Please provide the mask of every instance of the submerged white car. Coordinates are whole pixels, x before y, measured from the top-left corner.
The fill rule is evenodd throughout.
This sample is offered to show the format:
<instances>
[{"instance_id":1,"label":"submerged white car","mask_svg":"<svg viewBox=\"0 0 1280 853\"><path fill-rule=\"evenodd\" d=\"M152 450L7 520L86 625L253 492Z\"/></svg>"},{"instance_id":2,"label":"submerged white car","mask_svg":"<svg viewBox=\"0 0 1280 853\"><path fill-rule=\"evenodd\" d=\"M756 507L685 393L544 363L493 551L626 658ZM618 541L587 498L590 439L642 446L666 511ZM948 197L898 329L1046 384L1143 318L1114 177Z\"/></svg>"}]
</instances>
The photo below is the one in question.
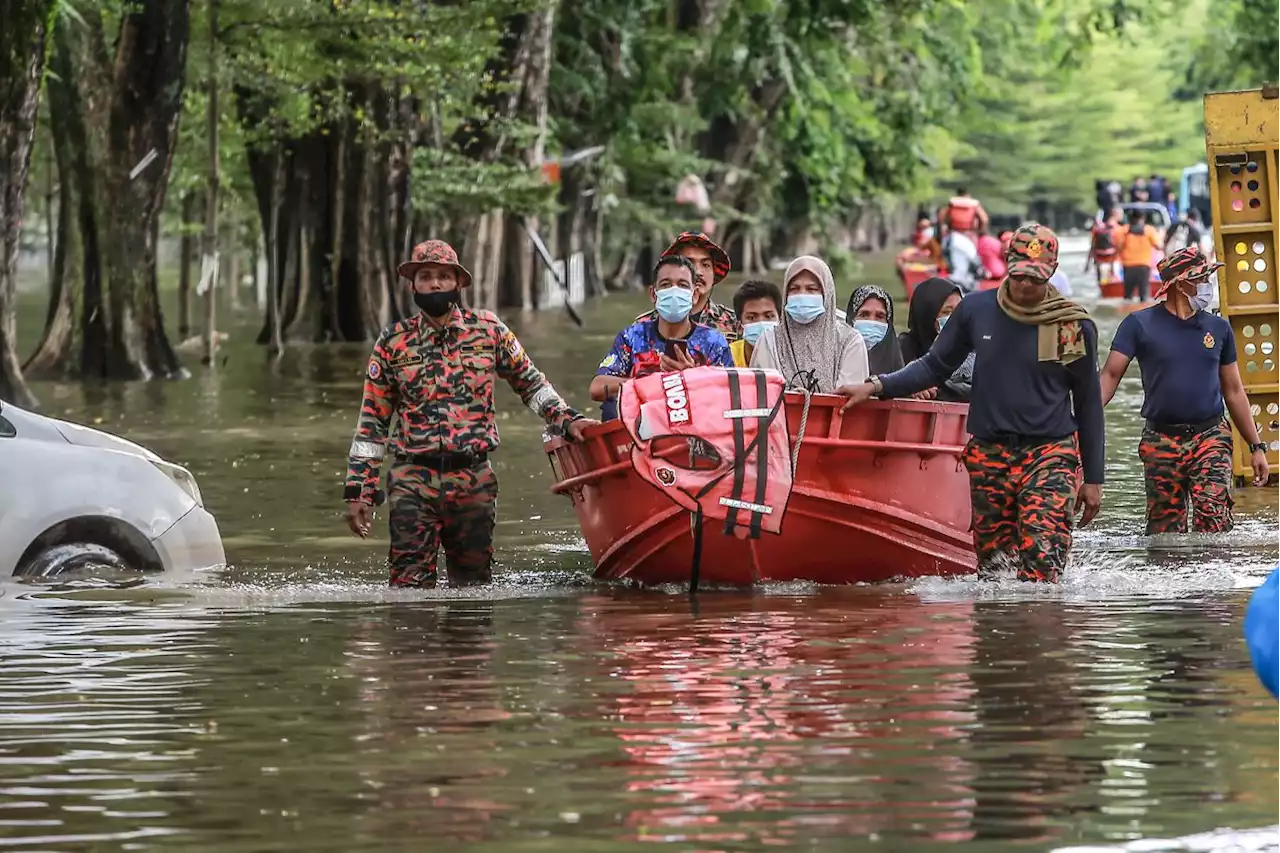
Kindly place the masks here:
<instances>
[{"instance_id":1,"label":"submerged white car","mask_svg":"<svg viewBox=\"0 0 1280 853\"><path fill-rule=\"evenodd\" d=\"M214 517L204 509L198 485L187 469L166 461L144 447L105 432L42 416L7 404L0 404L0 576L18 575L51 577L82 568L102 566L145 571L188 573L225 564L223 547Z\"/></svg>"}]
</instances>

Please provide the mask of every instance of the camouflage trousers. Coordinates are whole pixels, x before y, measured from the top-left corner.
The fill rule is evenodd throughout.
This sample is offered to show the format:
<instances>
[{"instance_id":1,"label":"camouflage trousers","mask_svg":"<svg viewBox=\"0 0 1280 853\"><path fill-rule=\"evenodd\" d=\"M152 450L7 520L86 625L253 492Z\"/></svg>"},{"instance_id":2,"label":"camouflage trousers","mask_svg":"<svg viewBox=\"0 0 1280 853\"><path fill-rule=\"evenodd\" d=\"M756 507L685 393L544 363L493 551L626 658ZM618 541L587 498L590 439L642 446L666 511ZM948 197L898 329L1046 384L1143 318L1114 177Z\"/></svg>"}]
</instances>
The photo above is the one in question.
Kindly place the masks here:
<instances>
[{"instance_id":1,"label":"camouflage trousers","mask_svg":"<svg viewBox=\"0 0 1280 853\"><path fill-rule=\"evenodd\" d=\"M444 548L449 584L454 587L490 582L498 484L492 466L487 463L475 468L445 473L409 462L396 461L389 470L388 489L390 544L389 559L391 587L433 587L438 579L437 558L440 547Z\"/></svg>"},{"instance_id":2,"label":"camouflage trousers","mask_svg":"<svg viewBox=\"0 0 1280 853\"><path fill-rule=\"evenodd\" d=\"M1224 420L1198 435L1172 436L1149 429L1143 431L1138 450L1143 465L1147 502L1147 534L1186 532L1189 506L1193 512L1192 529L1197 532L1226 532L1233 528L1233 439L1228 423Z\"/></svg>"},{"instance_id":3,"label":"camouflage trousers","mask_svg":"<svg viewBox=\"0 0 1280 853\"><path fill-rule=\"evenodd\" d=\"M1068 559L1072 541L1072 511L1079 482L1079 457L1074 437L1043 444L1011 445L970 439L962 457L970 478L974 537L980 579L991 579L1002 565L1012 561L1017 570L1017 577L1022 581L1058 582Z\"/></svg>"}]
</instances>

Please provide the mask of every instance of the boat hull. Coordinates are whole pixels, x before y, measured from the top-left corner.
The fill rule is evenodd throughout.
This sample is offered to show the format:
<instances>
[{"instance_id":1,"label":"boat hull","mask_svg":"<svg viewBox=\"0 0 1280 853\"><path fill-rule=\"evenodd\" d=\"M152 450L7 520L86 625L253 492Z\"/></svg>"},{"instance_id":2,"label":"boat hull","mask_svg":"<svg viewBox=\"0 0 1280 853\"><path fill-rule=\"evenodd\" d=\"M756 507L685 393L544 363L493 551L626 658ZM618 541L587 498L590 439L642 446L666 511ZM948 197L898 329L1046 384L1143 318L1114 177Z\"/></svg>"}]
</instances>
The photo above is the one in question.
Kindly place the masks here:
<instances>
[{"instance_id":1,"label":"boat hull","mask_svg":"<svg viewBox=\"0 0 1280 853\"><path fill-rule=\"evenodd\" d=\"M741 586L768 581L808 581L831 584L883 581L896 578L969 573L975 571L968 478L960 457L966 439L967 405L910 400L869 402L842 416L837 409L844 398L816 394L812 399L794 478L794 487L780 534L752 540L722 534L722 521L704 519L700 582ZM646 585L689 582L692 563L691 515L637 475L630 461L630 437L616 420L590 430L582 443L572 444L553 437L545 444L555 480L551 491L570 496L599 578L634 580ZM803 416L803 396L788 393L786 411L793 445Z\"/></svg>"},{"instance_id":2,"label":"boat hull","mask_svg":"<svg viewBox=\"0 0 1280 853\"><path fill-rule=\"evenodd\" d=\"M900 270L900 274L908 300L910 299L916 287L925 281L939 274L936 267L918 264L907 264ZM979 280L977 290L990 290L998 288L1004 279L998 278Z\"/></svg>"}]
</instances>

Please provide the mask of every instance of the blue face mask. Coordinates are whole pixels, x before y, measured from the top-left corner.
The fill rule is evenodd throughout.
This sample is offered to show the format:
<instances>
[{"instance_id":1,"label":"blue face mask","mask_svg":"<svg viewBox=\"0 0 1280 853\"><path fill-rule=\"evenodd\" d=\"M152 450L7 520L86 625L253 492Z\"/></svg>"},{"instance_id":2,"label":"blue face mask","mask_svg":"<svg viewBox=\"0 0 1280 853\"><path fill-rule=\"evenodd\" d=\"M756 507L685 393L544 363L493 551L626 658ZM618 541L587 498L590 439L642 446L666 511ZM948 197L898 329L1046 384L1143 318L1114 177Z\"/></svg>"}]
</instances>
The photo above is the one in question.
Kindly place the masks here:
<instances>
[{"instance_id":1,"label":"blue face mask","mask_svg":"<svg viewBox=\"0 0 1280 853\"><path fill-rule=\"evenodd\" d=\"M819 294L796 294L788 297L785 307L787 315L798 323L806 325L813 322L825 313L825 307L823 303L823 296Z\"/></svg>"},{"instance_id":2,"label":"blue face mask","mask_svg":"<svg viewBox=\"0 0 1280 853\"><path fill-rule=\"evenodd\" d=\"M1211 302L1217 290L1217 281L1216 272L1204 281L1197 283L1197 293L1193 296L1189 297L1190 304L1198 311L1206 311Z\"/></svg>"},{"instance_id":3,"label":"blue face mask","mask_svg":"<svg viewBox=\"0 0 1280 853\"><path fill-rule=\"evenodd\" d=\"M864 339L868 348L874 347L884 339L888 330L888 325L884 322L869 320L857 320L854 324L855 330L859 332Z\"/></svg>"},{"instance_id":4,"label":"blue face mask","mask_svg":"<svg viewBox=\"0 0 1280 853\"><path fill-rule=\"evenodd\" d=\"M693 305L693 295L691 291L683 288L671 286L657 292L656 297L656 308L659 315L663 320L672 323L679 323L686 319L690 313Z\"/></svg>"},{"instance_id":5,"label":"blue face mask","mask_svg":"<svg viewBox=\"0 0 1280 853\"><path fill-rule=\"evenodd\" d=\"M939 333L940 333L951 315L943 315L938 318L937 323L937 328Z\"/></svg>"},{"instance_id":6,"label":"blue face mask","mask_svg":"<svg viewBox=\"0 0 1280 853\"><path fill-rule=\"evenodd\" d=\"M753 347L761 335L767 329L777 326L777 321L759 321L745 324L743 328L743 339Z\"/></svg>"}]
</instances>

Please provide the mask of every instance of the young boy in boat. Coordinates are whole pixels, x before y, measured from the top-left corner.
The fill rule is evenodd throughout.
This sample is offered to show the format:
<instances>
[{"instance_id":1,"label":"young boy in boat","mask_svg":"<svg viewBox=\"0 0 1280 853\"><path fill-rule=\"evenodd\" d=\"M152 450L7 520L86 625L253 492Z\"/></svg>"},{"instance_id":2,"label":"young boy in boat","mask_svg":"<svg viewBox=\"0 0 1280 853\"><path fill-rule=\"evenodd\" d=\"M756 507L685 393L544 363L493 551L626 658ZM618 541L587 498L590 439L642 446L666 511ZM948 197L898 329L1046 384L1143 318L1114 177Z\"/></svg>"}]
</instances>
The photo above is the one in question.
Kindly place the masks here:
<instances>
[{"instance_id":1,"label":"young boy in boat","mask_svg":"<svg viewBox=\"0 0 1280 853\"><path fill-rule=\"evenodd\" d=\"M693 305L690 315L691 322L709 327L719 332L731 343L739 338L739 321L732 310L711 300L712 288L726 277L731 267L727 253L704 233L691 231L680 233L660 257L680 256L691 262L695 275L695 285ZM634 322L657 319L656 309L636 317Z\"/></svg>"},{"instance_id":2,"label":"young boy in boat","mask_svg":"<svg viewBox=\"0 0 1280 853\"><path fill-rule=\"evenodd\" d=\"M590 386L590 398L602 403L603 420L617 419L617 402L622 385L627 381L658 371L671 372L707 365L733 367L733 360L726 338L717 330L695 322L691 318L694 302L695 279L693 263L681 256L673 254L661 256L654 270L650 294L655 306L653 316L646 315L617 335L611 348L600 364Z\"/></svg>"},{"instance_id":3,"label":"young boy in boat","mask_svg":"<svg viewBox=\"0 0 1280 853\"><path fill-rule=\"evenodd\" d=\"M924 357L895 372L838 391L848 397L844 410L873 396L899 398L944 382L971 352L977 352L968 423L971 438L962 455L970 476L974 537L980 579L991 579L1008 558L1014 557L1019 580L1057 582L1067 562L1072 540L1072 498L1084 508L1078 524L1085 527L1100 509L1104 468L1105 440L1097 364L1097 330L1084 309L1061 296L1048 282L1058 265L1058 240L1049 228L1033 223L1016 230L1007 257L1009 274L998 290L977 292L962 299ZM1077 493L1078 471L1083 460L1084 483Z\"/></svg>"},{"instance_id":4,"label":"young boy in boat","mask_svg":"<svg viewBox=\"0 0 1280 853\"><path fill-rule=\"evenodd\" d=\"M1193 510L1192 528L1198 532L1225 532L1232 529L1233 441L1231 429L1223 415L1224 403L1237 429L1249 444L1255 486L1266 485L1269 475L1265 444L1260 441L1238 367L1233 330L1229 322L1206 311L1216 288L1209 276L1223 264L1210 262L1196 244L1182 249L1163 259L1158 266L1161 280L1154 295L1164 301L1126 316L1119 326L1100 378L1103 406L1111 400L1132 359L1137 358L1141 371L1144 396L1141 413L1147 421L1137 450L1144 470L1147 500L1147 535L1187 531L1189 509Z\"/></svg>"},{"instance_id":5,"label":"young boy in boat","mask_svg":"<svg viewBox=\"0 0 1280 853\"><path fill-rule=\"evenodd\" d=\"M782 310L782 297L779 288L773 283L760 280L749 280L742 284L734 296L734 310L741 323L742 337L730 345L735 367L749 367L754 347L763 331L777 326Z\"/></svg>"},{"instance_id":6,"label":"young boy in boat","mask_svg":"<svg viewBox=\"0 0 1280 853\"><path fill-rule=\"evenodd\" d=\"M487 455L499 447L493 400L494 377L505 379L530 410L548 424L561 426L570 440L580 440L585 427L596 423L569 407L533 363L512 332L491 312L460 307L460 290L471 285L472 275L460 264L453 248L443 241L430 240L415 246L411 259L398 267L398 276L410 282L419 313L390 325L379 335L367 368L360 417L350 448L344 494L347 527L360 538L369 536L384 457L392 456L388 477L391 587L435 587L438 552L443 545L451 587L490 582L498 484Z\"/></svg>"}]
</instances>

